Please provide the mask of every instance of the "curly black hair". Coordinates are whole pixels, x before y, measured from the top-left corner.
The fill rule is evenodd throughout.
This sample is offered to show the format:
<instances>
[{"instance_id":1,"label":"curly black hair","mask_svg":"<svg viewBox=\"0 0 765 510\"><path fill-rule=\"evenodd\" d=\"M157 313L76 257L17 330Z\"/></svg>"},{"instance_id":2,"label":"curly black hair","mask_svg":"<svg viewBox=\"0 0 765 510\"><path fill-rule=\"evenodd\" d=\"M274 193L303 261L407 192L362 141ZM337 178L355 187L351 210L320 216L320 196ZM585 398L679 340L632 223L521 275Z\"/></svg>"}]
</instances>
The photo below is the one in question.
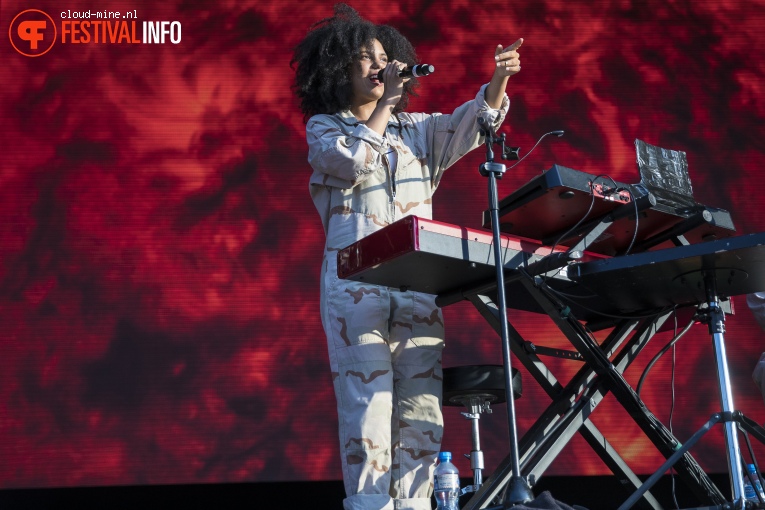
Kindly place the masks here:
<instances>
[{"instance_id":1,"label":"curly black hair","mask_svg":"<svg viewBox=\"0 0 765 510\"><path fill-rule=\"evenodd\" d=\"M370 47L375 38L380 42L390 61L397 60L411 64L418 64L418 60L413 46L401 33L391 26L375 24L361 17L357 11L347 4L335 4L333 17L321 20L314 24L308 34L296 47L290 64L296 73L292 89L300 100L300 107L304 115L304 121L316 114L332 114L351 108L353 66L358 64L361 50ZM413 89L419 85L416 78L411 78L405 85L400 101L393 110L394 114L406 109L410 96L417 96Z\"/></svg>"}]
</instances>

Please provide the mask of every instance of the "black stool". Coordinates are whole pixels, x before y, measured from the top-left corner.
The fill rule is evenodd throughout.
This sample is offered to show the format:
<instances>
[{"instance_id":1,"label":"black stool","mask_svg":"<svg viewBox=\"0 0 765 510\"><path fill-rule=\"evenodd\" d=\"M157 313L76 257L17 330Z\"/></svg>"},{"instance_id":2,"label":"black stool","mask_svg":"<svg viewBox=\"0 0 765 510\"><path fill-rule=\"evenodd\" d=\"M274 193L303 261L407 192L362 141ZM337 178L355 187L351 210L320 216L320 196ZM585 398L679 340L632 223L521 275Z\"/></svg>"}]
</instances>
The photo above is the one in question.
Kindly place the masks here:
<instances>
[{"instance_id":1,"label":"black stool","mask_svg":"<svg viewBox=\"0 0 765 510\"><path fill-rule=\"evenodd\" d=\"M460 413L472 422L472 440L473 448L469 457L474 476L474 485L463 488L462 493L473 492L477 491L482 484L482 472L484 468L484 462L483 453L480 448L479 421L481 413L491 414L491 403L497 404L506 402L506 397L504 377L504 367L500 365L471 365L443 369L443 406L465 406L469 411ZM522 394L522 381L520 372L513 367L512 383L514 399L519 398Z\"/></svg>"}]
</instances>

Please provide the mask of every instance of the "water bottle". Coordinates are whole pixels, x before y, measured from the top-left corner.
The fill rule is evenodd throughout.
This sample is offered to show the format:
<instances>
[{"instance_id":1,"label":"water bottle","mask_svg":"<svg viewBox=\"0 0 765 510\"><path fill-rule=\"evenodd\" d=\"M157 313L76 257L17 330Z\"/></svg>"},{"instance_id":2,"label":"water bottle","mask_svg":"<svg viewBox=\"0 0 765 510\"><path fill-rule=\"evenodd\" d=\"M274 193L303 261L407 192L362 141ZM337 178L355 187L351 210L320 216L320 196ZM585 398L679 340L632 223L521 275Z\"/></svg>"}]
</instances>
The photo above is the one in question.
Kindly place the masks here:
<instances>
[{"instance_id":1,"label":"water bottle","mask_svg":"<svg viewBox=\"0 0 765 510\"><path fill-rule=\"evenodd\" d=\"M437 504L437 510L459 510L459 506L458 502L460 491L460 483L458 470L451 462L452 456L450 452L440 452L438 458L438 463L434 472L434 492Z\"/></svg>"},{"instance_id":2,"label":"water bottle","mask_svg":"<svg viewBox=\"0 0 765 510\"><path fill-rule=\"evenodd\" d=\"M744 479L744 499L751 501L756 501L757 497L753 486L750 481L748 476L745 473L743 477Z\"/></svg>"},{"instance_id":3,"label":"water bottle","mask_svg":"<svg viewBox=\"0 0 765 510\"><path fill-rule=\"evenodd\" d=\"M757 494L765 500L765 495L757 472L754 464L748 464L747 469L754 480L754 484L753 486L748 476L744 475L744 495L746 499L756 502L759 502Z\"/></svg>"}]
</instances>

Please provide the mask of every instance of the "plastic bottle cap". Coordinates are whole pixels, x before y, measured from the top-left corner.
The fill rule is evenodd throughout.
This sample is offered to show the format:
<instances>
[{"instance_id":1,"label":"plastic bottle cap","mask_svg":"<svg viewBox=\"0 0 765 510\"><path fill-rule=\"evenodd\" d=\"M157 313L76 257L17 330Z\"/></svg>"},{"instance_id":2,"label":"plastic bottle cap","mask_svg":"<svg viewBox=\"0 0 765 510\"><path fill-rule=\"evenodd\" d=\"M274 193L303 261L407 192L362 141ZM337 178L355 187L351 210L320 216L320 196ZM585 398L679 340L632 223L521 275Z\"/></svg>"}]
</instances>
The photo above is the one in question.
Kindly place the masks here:
<instances>
[{"instance_id":1,"label":"plastic bottle cap","mask_svg":"<svg viewBox=\"0 0 765 510\"><path fill-rule=\"evenodd\" d=\"M451 460L452 456L451 452L441 451L439 454L438 458L439 462L448 462Z\"/></svg>"}]
</instances>

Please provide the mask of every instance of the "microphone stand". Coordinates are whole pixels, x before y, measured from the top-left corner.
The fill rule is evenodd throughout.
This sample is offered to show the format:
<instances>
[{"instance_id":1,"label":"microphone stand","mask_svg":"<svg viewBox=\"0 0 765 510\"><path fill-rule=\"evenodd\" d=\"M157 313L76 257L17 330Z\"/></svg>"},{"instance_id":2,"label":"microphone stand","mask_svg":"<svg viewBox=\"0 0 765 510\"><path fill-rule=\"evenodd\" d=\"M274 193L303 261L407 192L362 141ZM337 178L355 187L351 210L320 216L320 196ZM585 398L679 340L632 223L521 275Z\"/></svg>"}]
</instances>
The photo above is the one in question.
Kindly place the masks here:
<instances>
[{"instance_id":1,"label":"microphone stand","mask_svg":"<svg viewBox=\"0 0 765 510\"><path fill-rule=\"evenodd\" d=\"M506 489L504 501L498 508L506 509L516 505L531 502L534 497L527 480L521 475L518 448L518 440L513 393L509 332L506 304L505 282L499 221L499 202L497 188L497 182L507 170L505 165L494 161L493 145L497 143L501 145L503 159L518 159L519 147L505 147L505 134L497 136L492 126L483 119L479 117L480 133L485 137L486 151L486 162L480 165L479 170L481 175L488 178L488 196L493 238L493 248L497 282L498 310L500 318L503 361L509 432L512 476Z\"/></svg>"}]
</instances>

